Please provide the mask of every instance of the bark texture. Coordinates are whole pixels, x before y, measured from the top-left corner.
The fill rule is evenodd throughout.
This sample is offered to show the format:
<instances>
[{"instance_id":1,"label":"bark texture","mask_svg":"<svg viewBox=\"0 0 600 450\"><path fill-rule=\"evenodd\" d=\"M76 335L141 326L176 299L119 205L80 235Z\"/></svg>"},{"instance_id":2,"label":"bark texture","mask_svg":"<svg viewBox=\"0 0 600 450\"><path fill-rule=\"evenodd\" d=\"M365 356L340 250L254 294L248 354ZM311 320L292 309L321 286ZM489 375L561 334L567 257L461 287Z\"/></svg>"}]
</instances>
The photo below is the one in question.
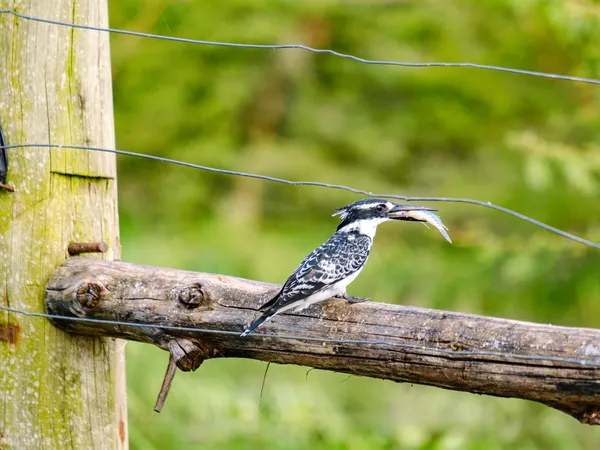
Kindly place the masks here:
<instances>
[{"instance_id":1,"label":"bark texture","mask_svg":"<svg viewBox=\"0 0 600 450\"><path fill-rule=\"evenodd\" d=\"M279 286L222 275L190 272L74 257L61 266L50 281L47 289L46 303L49 313L70 317L154 324L152 328L118 324L55 320L58 326L70 332L88 335L120 337L154 344L168 351L180 370L195 370L204 359L218 357L240 357L287 364L295 364L359 375L504 397L513 397L537 401L567 413L584 423L600 424L600 330L562 327L380 303L349 304L345 301L333 299L299 313L281 314L261 326L256 333L242 338L238 334L261 313L256 310L275 293ZM186 330L167 330L160 326L190 327ZM350 342L326 342L331 339ZM215 333L210 330L220 330L228 333Z\"/></svg>"},{"instance_id":2,"label":"bark texture","mask_svg":"<svg viewBox=\"0 0 600 450\"><path fill-rule=\"evenodd\" d=\"M0 311L0 449L114 449L127 447L123 344L104 337L73 337L39 319ZM106 242L109 248L105 258L119 257L115 155L64 149L21 148L7 150L8 162L7 184L14 188L14 192L0 190L0 304L33 312L44 312L44 289L54 271L68 256L69 242ZM44 143L114 147L114 132L109 42L106 34L29 21L6 13L0 15L0 120L8 145ZM0 8L47 19L99 26L108 26L107 0L0 0Z\"/></svg>"}]
</instances>

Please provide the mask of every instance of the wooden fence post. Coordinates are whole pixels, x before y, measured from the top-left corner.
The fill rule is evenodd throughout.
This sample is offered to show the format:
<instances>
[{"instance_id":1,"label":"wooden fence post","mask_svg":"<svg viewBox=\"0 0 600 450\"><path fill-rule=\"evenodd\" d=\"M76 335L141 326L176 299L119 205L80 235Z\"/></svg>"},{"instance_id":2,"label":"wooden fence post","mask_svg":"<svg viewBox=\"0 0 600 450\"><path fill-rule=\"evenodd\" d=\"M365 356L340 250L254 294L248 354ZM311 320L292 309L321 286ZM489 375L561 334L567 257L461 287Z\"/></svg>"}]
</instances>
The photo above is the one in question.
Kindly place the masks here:
<instances>
[{"instance_id":1,"label":"wooden fence post","mask_svg":"<svg viewBox=\"0 0 600 450\"><path fill-rule=\"evenodd\" d=\"M123 343L109 338L72 336L59 330L45 320L3 312L0 316L0 449L127 449L127 435ZM101 255L108 259L119 258L115 155L64 149L21 148L7 150L8 160L7 184L14 188L14 193L0 188L0 304L42 313L45 287L54 270L69 257L67 249L72 242L107 242L109 251ZM114 147L114 132L109 42L107 34L30 21L7 14L0 14L0 122L8 144L51 143ZM99 26L108 26L107 0L0 0L0 8L47 19Z\"/></svg>"}]
</instances>

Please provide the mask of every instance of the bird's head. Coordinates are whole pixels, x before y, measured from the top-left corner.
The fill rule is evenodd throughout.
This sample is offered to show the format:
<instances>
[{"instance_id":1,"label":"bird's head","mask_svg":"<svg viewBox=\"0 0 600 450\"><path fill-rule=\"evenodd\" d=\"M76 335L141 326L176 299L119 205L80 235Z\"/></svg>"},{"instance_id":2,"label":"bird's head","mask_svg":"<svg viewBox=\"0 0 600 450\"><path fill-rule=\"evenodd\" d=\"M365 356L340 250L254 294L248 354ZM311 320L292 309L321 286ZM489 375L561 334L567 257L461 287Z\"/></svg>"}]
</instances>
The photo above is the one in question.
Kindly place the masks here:
<instances>
[{"instance_id":1,"label":"bird's head","mask_svg":"<svg viewBox=\"0 0 600 450\"><path fill-rule=\"evenodd\" d=\"M337 229L338 232L358 232L373 237L378 225L389 220L394 220L413 221L432 224L443 234L445 238L451 242L445 231L445 227L439 217L431 212L437 210L433 208L421 206L396 204L386 200L370 198L358 201L340 208L334 212L334 216L340 216L341 221Z\"/></svg>"}]
</instances>

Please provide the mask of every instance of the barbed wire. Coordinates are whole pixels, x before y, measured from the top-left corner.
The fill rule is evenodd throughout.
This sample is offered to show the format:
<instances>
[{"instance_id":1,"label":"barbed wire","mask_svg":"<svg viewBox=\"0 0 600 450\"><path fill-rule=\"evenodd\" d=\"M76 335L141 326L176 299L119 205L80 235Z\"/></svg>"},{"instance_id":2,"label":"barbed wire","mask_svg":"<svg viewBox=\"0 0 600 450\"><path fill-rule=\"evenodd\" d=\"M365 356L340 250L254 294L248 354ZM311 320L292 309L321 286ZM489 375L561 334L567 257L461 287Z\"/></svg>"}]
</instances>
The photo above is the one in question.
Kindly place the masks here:
<instances>
[{"instance_id":1,"label":"barbed wire","mask_svg":"<svg viewBox=\"0 0 600 450\"><path fill-rule=\"evenodd\" d=\"M569 364L594 369L600 369L600 363L582 359L537 355L528 355L482 350L455 350L429 347L420 345L382 340L362 339L336 339L294 335L264 334L255 333L241 337L242 330L238 331L164 325L149 323L133 322L77 317L71 317L53 314L33 312L7 306L0 305L0 310L29 317L52 319L120 326L129 326L183 332L190 332L221 335L231 335L246 339L252 338L283 339L324 343L341 344L374 345L402 348L431 356L449 357L450 360L459 357L494 357L526 361Z\"/></svg>"},{"instance_id":2,"label":"barbed wire","mask_svg":"<svg viewBox=\"0 0 600 450\"><path fill-rule=\"evenodd\" d=\"M471 204L493 209L513 216L566 238L582 244L596 248L600 248L600 244L577 236L510 209L489 202L465 198L439 197L415 197L384 193L375 193L343 185L312 181L295 181L263 175L216 168L158 156L124 150L75 145L51 144L14 144L10 145L0 146L0 149L30 148L69 149L104 152L143 158L215 173L258 179L283 184L298 186L314 186L346 191L357 194L375 198L385 198L413 202L443 202Z\"/></svg>"},{"instance_id":3,"label":"barbed wire","mask_svg":"<svg viewBox=\"0 0 600 450\"><path fill-rule=\"evenodd\" d=\"M239 48L248 49L264 49L271 50L294 49L302 50L320 54L326 54L370 65L397 66L415 68L437 67L454 68L469 68L504 72L532 76L595 84L600 84L600 79L572 76L560 74L511 68L484 64L470 63L425 62L421 63L384 60L375 60L363 58L329 49L319 49L300 44L255 44L214 41L175 37L120 29L99 27L58 21L31 16L8 9L1 9L0 13L9 14L21 19L60 26L116 34L155 39L174 42L201 45Z\"/></svg>"}]
</instances>

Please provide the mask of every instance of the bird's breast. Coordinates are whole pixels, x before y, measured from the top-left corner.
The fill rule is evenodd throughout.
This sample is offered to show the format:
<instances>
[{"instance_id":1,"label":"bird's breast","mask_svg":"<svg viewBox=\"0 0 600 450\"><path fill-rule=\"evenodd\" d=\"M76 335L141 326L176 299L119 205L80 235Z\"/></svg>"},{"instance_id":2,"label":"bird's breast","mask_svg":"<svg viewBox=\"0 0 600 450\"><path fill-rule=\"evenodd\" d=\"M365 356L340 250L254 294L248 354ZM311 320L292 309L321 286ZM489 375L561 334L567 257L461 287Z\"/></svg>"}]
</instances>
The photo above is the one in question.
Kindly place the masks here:
<instances>
[{"instance_id":1,"label":"bird's breast","mask_svg":"<svg viewBox=\"0 0 600 450\"><path fill-rule=\"evenodd\" d=\"M355 280L358 276L362 270L364 266L362 266L356 271L347 277L337 282L335 286L337 291L342 294L346 292L346 290L347 286Z\"/></svg>"}]
</instances>

